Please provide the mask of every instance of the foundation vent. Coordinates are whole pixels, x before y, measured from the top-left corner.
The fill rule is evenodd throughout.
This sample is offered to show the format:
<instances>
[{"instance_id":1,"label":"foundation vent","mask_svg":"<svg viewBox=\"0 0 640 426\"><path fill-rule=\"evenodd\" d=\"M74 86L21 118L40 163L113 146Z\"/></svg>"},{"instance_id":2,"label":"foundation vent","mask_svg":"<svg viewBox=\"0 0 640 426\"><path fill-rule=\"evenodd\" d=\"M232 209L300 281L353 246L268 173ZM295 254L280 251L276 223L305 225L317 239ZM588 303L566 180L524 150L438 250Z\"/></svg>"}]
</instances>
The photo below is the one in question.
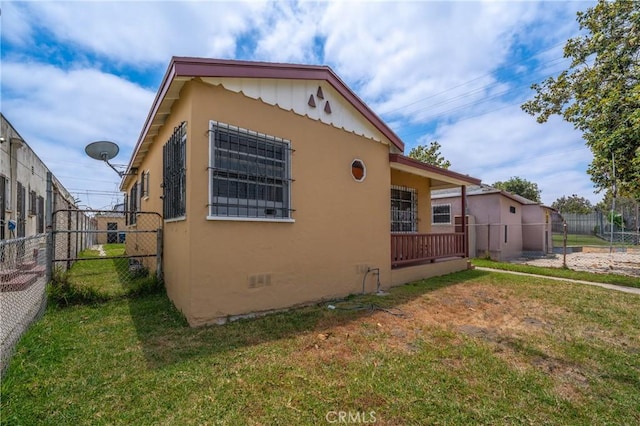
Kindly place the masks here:
<instances>
[{"instance_id":1,"label":"foundation vent","mask_svg":"<svg viewBox=\"0 0 640 426\"><path fill-rule=\"evenodd\" d=\"M256 274L248 276L248 288L256 288L263 287L271 285L271 281L272 275L270 274Z\"/></svg>"}]
</instances>

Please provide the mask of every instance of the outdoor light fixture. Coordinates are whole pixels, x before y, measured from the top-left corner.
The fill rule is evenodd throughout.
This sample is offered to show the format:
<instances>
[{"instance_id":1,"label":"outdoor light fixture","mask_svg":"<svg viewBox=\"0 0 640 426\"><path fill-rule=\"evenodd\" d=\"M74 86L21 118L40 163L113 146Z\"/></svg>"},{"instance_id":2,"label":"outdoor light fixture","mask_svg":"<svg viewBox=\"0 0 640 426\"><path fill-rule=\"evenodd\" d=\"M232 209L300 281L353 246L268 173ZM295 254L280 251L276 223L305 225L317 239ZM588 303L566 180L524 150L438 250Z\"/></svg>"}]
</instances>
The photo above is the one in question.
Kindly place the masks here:
<instances>
[{"instance_id":1,"label":"outdoor light fixture","mask_svg":"<svg viewBox=\"0 0 640 426\"><path fill-rule=\"evenodd\" d=\"M112 159L119 153L119 148L117 144L113 142L109 141L96 141L89 144L85 147L85 151L88 156L94 159L103 161L117 173L121 178L128 174L136 174L132 169L132 173L126 173L119 170L115 168L115 166L108 161Z\"/></svg>"}]
</instances>

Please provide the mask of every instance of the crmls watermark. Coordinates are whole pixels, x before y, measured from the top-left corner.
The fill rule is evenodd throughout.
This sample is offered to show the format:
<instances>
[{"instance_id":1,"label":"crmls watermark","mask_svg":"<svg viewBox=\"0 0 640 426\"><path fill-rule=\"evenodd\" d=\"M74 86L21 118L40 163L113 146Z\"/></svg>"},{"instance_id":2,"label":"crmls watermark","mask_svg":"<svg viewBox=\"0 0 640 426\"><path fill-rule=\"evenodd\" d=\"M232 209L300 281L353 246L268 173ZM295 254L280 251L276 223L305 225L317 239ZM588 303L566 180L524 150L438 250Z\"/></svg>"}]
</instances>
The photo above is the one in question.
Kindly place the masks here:
<instances>
[{"instance_id":1,"label":"crmls watermark","mask_svg":"<svg viewBox=\"0 0 640 426\"><path fill-rule=\"evenodd\" d=\"M333 424L371 424L376 423L377 420L375 411L363 412L341 411L329 411L325 416L326 422Z\"/></svg>"}]
</instances>

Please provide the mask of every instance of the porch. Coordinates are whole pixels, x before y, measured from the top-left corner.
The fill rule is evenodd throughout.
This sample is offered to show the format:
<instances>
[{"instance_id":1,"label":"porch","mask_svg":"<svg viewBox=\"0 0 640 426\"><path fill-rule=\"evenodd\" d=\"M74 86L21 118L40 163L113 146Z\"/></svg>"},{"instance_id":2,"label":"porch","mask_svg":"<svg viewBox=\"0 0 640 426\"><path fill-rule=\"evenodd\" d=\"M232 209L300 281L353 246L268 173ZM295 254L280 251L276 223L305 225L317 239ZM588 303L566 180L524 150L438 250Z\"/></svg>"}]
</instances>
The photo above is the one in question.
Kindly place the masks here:
<instances>
[{"instance_id":1,"label":"porch","mask_svg":"<svg viewBox=\"0 0 640 426\"><path fill-rule=\"evenodd\" d=\"M465 265L468 254L468 232L466 221L466 186L478 184L481 180L431 165L397 154L390 154L391 176L391 233L390 237L391 268L395 270L421 266L413 269L423 269L435 266L438 260L446 260L456 264ZM451 205L431 205L431 190L447 188L460 188L462 195L461 211L452 211ZM442 227L443 225L454 226L453 232L433 232L435 227Z\"/></svg>"},{"instance_id":2,"label":"porch","mask_svg":"<svg viewBox=\"0 0 640 426\"><path fill-rule=\"evenodd\" d=\"M462 232L455 233L429 234L391 234L391 267L396 268L404 266L415 265L423 263L432 263L439 259L452 258L463 258L467 257L466 250L466 233Z\"/></svg>"}]
</instances>

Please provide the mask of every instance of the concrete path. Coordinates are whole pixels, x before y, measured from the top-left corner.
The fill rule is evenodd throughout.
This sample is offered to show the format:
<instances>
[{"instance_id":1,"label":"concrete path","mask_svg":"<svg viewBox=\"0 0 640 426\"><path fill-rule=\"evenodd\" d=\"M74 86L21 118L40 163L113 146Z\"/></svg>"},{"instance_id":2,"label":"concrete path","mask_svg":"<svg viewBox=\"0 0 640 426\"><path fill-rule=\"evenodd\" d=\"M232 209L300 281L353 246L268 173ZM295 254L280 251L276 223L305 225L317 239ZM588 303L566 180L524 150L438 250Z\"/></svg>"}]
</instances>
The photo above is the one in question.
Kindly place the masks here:
<instances>
[{"instance_id":1,"label":"concrete path","mask_svg":"<svg viewBox=\"0 0 640 426\"><path fill-rule=\"evenodd\" d=\"M99 252L99 256L103 257L106 256L106 253L104 249L103 245L99 244L101 245L95 245L91 247L91 250L95 250Z\"/></svg>"},{"instance_id":2,"label":"concrete path","mask_svg":"<svg viewBox=\"0 0 640 426\"><path fill-rule=\"evenodd\" d=\"M581 280L570 279L566 278L546 276L520 272L503 270L476 266L475 269L484 271L502 273L506 273L525 276L536 277L553 280L560 281L570 282L589 285L596 286L604 288L628 293L640 295L640 288L629 287L610 284L593 282Z\"/></svg>"}]
</instances>

